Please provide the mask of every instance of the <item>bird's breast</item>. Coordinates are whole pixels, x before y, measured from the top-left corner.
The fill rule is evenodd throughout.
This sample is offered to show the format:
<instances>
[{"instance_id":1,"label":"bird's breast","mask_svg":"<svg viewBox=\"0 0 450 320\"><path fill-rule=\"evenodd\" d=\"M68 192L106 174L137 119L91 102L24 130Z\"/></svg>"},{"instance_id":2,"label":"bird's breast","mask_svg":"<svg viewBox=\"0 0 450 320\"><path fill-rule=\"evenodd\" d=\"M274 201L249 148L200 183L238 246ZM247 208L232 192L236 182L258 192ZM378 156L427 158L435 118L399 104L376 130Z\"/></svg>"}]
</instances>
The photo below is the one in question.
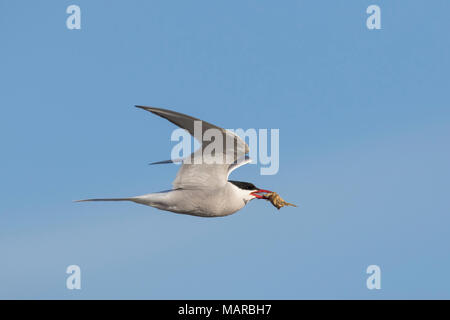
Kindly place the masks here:
<instances>
[{"instance_id":1,"label":"bird's breast","mask_svg":"<svg viewBox=\"0 0 450 320\"><path fill-rule=\"evenodd\" d=\"M230 215L243 208L246 204L243 199L236 197L225 190L221 189L211 190L178 190L178 194L174 198L173 206L168 210L174 212L205 217L214 217Z\"/></svg>"}]
</instances>

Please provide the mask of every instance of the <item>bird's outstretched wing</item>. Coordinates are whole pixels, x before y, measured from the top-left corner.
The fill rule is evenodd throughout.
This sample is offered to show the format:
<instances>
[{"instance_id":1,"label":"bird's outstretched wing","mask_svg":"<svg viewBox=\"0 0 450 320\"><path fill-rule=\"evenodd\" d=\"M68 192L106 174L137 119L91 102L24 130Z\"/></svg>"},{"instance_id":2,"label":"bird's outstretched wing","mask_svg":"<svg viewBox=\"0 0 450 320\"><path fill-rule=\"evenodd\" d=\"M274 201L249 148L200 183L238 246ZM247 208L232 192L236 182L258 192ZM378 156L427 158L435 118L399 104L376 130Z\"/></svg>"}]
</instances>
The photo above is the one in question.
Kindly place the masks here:
<instances>
[{"instance_id":1,"label":"bird's outstretched wing","mask_svg":"<svg viewBox=\"0 0 450 320\"><path fill-rule=\"evenodd\" d=\"M227 182L229 173L238 167L251 161L246 155L249 151L248 145L238 136L234 133L199 119L177 112L166 109L142 106L135 106L164 118L187 131L200 142L201 147L189 156L182 160L183 164L179 170L173 183L173 187L187 189L213 187L219 187ZM221 163L214 163L210 155L204 152L208 145L215 141L204 141L205 132L210 129L215 129L215 133L221 133L222 137L222 152L219 154L213 154L215 160L222 159ZM201 137L195 137L195 127L201 124ZM174 161L169 160L156 163L169 163Z\"/></svg>"}]
</instances>

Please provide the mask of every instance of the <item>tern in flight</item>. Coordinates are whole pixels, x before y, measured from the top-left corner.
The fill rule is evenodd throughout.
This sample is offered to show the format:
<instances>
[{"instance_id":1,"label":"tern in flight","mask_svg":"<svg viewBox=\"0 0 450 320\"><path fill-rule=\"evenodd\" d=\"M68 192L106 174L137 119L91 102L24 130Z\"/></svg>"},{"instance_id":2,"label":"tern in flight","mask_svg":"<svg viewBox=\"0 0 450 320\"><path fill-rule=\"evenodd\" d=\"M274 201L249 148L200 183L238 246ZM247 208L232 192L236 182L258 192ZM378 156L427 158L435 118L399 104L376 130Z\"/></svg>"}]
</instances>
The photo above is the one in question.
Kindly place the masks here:
<instances>
[{"instance_id":1,"label":"tern in flight","mask_svg":"<svg viewBox=\"0 0 450 320\"><path fill-rule=\"evenodd\" d=\"M153 164L168 163L180 161L182 164L173 183L173 189L166 191L125 198L109 198L80 200L76 202L95 201L130 201L164 210L182 214L205 217L217 217L230 215L241 209L252 199L265 199L260 193L268 193L272 191L257 188L253 183L228 180L230 173L237 168L252 161L246 154L249 152L249 147L242 139L232 132L193 117L173 111L160 108L135 106L164 118L188 132L198 140L195 134L195 129L201 127L202 136L208 130L212 129L222 135L223 150L214 155L218 159L227 159L232 161L218 161L211 163L203 152L210 142L200 141L201 147L189 156L181 159L161 161ZM193 160L198 154L201 158L199 163ZM233 141L231 146L225 141Z\"/></svg>"}]
</instances>

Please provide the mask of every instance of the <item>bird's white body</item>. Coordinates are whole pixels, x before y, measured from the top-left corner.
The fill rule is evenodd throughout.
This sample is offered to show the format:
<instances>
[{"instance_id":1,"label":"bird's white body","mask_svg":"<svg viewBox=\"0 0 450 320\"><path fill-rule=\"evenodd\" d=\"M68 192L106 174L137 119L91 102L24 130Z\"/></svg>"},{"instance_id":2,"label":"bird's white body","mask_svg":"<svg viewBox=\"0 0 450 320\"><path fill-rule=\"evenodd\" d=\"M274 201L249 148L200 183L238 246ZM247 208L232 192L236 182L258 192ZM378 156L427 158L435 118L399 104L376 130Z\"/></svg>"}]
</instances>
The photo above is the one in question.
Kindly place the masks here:
<instances>
[{"instance_id":1,"label":"bird's white body","mask_svg":"<svg viewBox=\"0 0 450 320\"><path fill-rule=\"evenodd\" d=\"M129 200L137 203L154 207L162 210L191 215L205 217L213 217L226 216L234 213L241 209L251 200L255 198L246 190L240 189L228 181L223 187L208 189L176 189L129 198Z\"/></svg>"}]
</instances>

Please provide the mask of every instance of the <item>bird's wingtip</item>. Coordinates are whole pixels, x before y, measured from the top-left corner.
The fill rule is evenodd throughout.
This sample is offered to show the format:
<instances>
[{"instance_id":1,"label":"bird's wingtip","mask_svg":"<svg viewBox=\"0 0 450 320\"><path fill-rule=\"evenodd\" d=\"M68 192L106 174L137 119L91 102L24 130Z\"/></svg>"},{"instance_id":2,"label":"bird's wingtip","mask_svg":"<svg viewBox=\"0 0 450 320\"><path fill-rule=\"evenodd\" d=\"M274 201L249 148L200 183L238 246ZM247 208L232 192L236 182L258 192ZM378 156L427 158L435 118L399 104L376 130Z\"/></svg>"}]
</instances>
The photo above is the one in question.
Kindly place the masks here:
<instances>
[{"instance_id":1,"label":"bird's wingtip","mask_svg":"<svg viewBox=\"0 0 450 320\"><path fill-rule=\"evenodd\" d=\"M74 200L71 202L75 203L86 202L94 201L96 199L81 199L79 200Z\"/></svg>"},{"instance_id":2,"label":"bird's wingtip","mask_svg":"<svg viewBox=\"0 0 450 320\"><path fill-rule=\"evenodd\" d=\"M136 108L138 108L148 111L150 111L154 109L153 107L139 105L135 105Z\"/></svg>"}]
</instances>

